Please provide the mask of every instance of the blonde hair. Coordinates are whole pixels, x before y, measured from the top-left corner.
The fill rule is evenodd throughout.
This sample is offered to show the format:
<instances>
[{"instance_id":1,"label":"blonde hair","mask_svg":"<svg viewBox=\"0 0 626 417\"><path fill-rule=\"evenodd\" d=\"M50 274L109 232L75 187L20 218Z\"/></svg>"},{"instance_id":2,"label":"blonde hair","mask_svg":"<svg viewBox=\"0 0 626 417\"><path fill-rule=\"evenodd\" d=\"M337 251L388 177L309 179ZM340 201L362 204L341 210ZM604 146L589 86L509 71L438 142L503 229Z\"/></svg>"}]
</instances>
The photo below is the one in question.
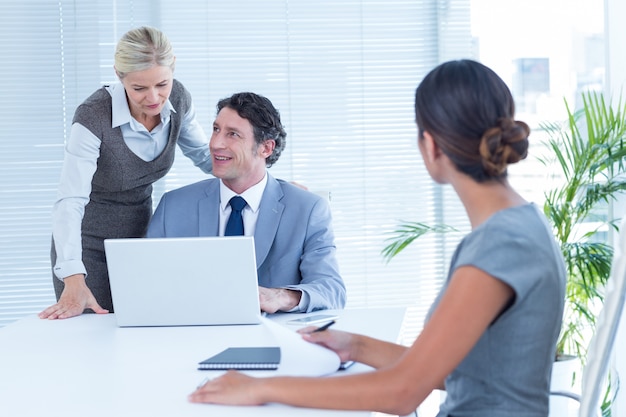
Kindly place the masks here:
<instances>
[{"instance_id":1,"label":"blonde hair","mask_svg":"<svg viewBox=\"0 0 626 417\"><path fill-rule=\"evenodd\" d=\"M129 72L142 71L148 69L156 65L169 67L174 70L175 62L175 58L172 47L168 39L160 30L150 27L144 26L129 31L123 35L116 47L114 58L115 62L114 64L117 74L120 79L124 78Z\"/></svg>"}]
</instances>

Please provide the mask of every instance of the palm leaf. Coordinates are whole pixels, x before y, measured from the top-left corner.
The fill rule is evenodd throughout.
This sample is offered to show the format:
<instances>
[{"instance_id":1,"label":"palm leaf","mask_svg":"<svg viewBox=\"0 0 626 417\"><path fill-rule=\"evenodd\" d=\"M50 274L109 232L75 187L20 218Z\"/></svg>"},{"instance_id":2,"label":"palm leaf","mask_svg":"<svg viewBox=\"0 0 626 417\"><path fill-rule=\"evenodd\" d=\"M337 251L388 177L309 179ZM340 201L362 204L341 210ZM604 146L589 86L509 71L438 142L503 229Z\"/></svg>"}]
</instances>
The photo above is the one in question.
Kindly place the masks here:
<instances>
[{"instance_id":1,"label":"palm leaf","mask_svg":"<svg viewBox=\"0 0 626 417\"><path fill-rule=\"evenodd\" d=\"M392 236L386 239L385 242L389 242L383 249L381 253L384 259L388 262L408 246L416 239L428 233L446 233L450 231L456 231L456 229L450 226L440 224L430 225L419 222L403 222L398 225L396 230L389 232Z\"/></svg>"}]
</instances>

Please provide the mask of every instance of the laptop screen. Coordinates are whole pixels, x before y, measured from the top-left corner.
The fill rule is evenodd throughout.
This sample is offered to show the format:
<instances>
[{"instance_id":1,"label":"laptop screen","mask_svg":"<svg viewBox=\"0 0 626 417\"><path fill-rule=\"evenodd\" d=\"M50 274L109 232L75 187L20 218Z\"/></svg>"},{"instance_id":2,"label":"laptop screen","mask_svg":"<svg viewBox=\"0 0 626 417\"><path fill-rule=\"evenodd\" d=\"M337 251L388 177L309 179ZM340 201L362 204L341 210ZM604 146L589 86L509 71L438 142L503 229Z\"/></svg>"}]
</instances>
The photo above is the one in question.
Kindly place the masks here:
<instances>
[{"instance_id":1,"label":"laptop screen","mask_svg":"<svg viewBox=\"0 0 626 417\"><path fill-rule=\"evenodd\" d=\"M260 315L256 263L253 237L235 236L226 237L151 238L106 239L104 243L115 315L119 326L172 326L258 324Z\"/></svg>"}]
</instances>

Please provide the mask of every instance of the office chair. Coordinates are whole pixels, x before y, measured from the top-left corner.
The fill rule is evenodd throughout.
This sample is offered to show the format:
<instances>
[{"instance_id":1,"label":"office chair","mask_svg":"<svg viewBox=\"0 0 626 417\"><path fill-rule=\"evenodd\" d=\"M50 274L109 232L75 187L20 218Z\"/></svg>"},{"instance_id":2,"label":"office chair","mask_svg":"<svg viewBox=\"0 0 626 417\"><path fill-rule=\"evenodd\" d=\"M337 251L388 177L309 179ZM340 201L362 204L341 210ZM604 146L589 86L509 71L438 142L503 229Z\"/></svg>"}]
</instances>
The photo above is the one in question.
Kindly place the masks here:
<instances>
[{"instance_id":1,"label":"office chair","mask_svg":"<svg viewBox=\"0 0 626 417\"><path fill-rule=\"evenodd\" d=\"M574 393L560 391L551 393L551 395L565 396L577 400L580 404L578 417L593 417L601 415L600 409L601 393L605 386L604 382L607 375L610 357L624 307L626 292L626 216L621 223L617 241L615 245L610 277L607 283L606 292L603 307L598 318L595 333L592 337L587 352L587 362L582 372L581 389L580 396Z\"/></svg>"}]
</instances>

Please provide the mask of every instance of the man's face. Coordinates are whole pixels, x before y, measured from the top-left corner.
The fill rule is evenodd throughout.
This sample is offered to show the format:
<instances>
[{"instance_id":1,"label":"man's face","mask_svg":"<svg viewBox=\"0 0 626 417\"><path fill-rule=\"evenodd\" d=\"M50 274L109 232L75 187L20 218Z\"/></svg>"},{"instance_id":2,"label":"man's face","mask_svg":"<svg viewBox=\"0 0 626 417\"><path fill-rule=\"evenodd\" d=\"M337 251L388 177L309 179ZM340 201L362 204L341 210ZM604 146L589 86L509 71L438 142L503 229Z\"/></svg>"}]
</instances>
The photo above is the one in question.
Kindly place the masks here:
<instances>
[{"instance_id":1,"label":"man's face","mask_svg":"<svg viewBox=\"0 0 626 417\"><path fill-rule=\"evenodd\" d=\"M210 146L213 162L213 175L221 179L229 188L237 193L241 193L259 182L264 177L266 165L265 159L272 153L275 144L273 140L267 140L259 145L255 143L253 128L249 121L239 116L236 111L225 106L218 114L213 125L213 131L210 142Z\"/></svg>"}]
</instances>

